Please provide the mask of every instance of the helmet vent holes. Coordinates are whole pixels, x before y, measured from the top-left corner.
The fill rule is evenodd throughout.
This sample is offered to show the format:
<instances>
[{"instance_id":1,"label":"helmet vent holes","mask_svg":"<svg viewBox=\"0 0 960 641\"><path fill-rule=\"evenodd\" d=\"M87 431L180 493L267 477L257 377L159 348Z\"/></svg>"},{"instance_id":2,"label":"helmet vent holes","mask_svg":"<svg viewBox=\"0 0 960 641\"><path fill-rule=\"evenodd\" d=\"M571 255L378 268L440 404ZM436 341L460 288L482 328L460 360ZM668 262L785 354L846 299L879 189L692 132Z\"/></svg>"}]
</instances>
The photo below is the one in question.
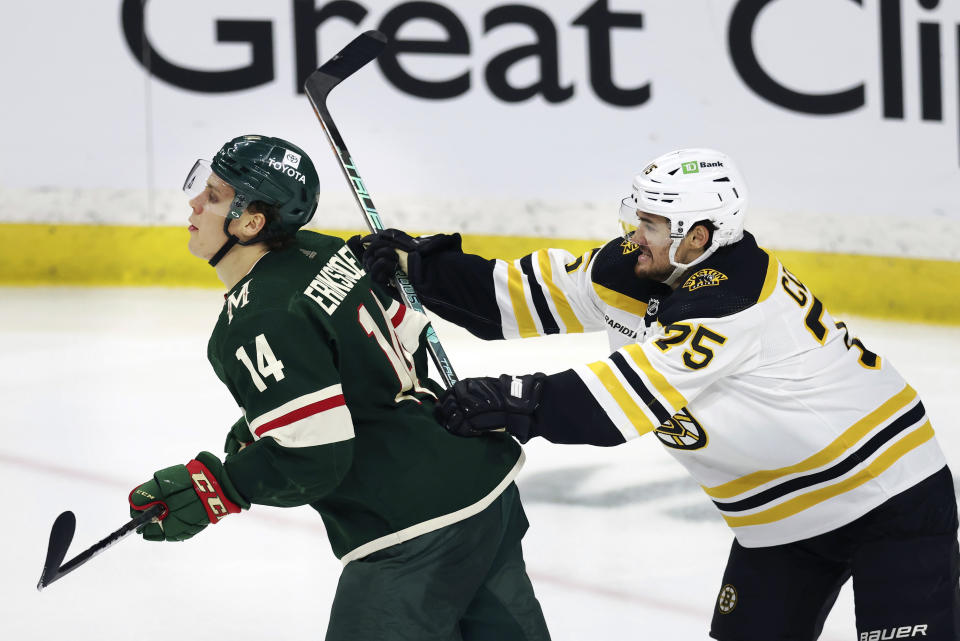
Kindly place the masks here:
<instances>
[{"instance_id":1,"label":"helmet vent holes","mask_svg":"<svg viewBox=\"0 0 960 641\"><path fill-rule=\"evenodd\" d=\"M736 187L733 187L732 190L734 194L738 199L740 196Z\"/></svg>"},{"instance_id":2,"label":"helmet vent holes","mask_svg":"<svg viewBox=\"0 0 960 641\"><path fill-rule=\"evenodd\" d=\"M676 174L677 171L679 171L679 168L675 168L674 170L668 172L668 174L672 176Z\"/></svg>"},{"instance_id":3,"label":"helmet vent holes","mask_svg":"<svg viewBox=\"0 0 960 641\"><path fill-rule=\"evenodd\" d=\"M721 177L723 178L718 178L713 180L713 182L730 182L730 181L729 177Z\"/></svg>"}]
</instances>

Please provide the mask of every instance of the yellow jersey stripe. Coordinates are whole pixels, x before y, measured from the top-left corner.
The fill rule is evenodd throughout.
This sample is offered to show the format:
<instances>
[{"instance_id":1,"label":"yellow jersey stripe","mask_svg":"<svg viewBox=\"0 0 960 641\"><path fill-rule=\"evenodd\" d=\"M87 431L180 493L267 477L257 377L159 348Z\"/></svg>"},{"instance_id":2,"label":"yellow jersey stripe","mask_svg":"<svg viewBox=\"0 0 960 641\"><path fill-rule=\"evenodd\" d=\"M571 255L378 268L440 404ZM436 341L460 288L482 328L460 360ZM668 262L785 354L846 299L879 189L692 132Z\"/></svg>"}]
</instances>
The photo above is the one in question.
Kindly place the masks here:
<instances>
[{"instance_id":1,"label":"yellow jersey stripe","mask_svg":"<svg viewBox=\"0 0 960 641\"><path fill-rule=\"evenodd\" d=\"M670 405L667 409L675 413L679 411L688 404L687 400L675 387L671 385L661 373L654 368L643 351L640 344L635 343L624 347L623 349L644 373L660 394Z\"/></svg>"},{"instance_id":2,"label":"yellow jersey stripe","mask_svg":"<svg viewBox=\"0 0 960 641\"><path fill-rule=\"evenodd\" d=\"M601 383L633 425L637 433L641 435L651 431L657 427L647 416L642 409L631 397L627 391L614 374L611 367L603 360L586 365L594 373Z\"/></svg>"},{"instance_id":3,"label":"yellow jersey stripe","mask_svg":"<svg viewBox=\"0 0 960 641\"><path fill-rule=\"evenodd\" d=\"M778 478L793 474L806 472L826 464L834 460L857 443L870 431L917 398L917 392L908 384L901 391L839 435L836 439L823 449L804 460L789 466L773 470L761 470L717 486L703 488L708 495L714 498L725 499L733 497L753 489Z\"/></svg>"},{"instance_id":4,"label":"yellow jersey stripe","mask_svg":"<svg viewBox=\"0 0 960 641\"><path fill-rule=\"evenodd\" d=\"M761 292L757 302L762 302L771 296L778 282L779 268L778 260L769 252L765 252L768 257L768 263L765 277Z\"/></svg>"},{"instance_id":5,"label":"yellow jersey stripe","mask_svg":"<svg viewBox=\"0 0 960 641\"><path fill-rule=\"evenodd\" d=\"M593 258L598 253L600 248L592 248L584 254L583 258L584 258L583 262L581 266L580 271L585 271L589 265Z\"/></svg>"},{"instance_id":6,"label":"yellow jersey stripe","mask_svg":"<svg viewBox=\"0 0 960 641\"><path fill-rule=\"evenodd\" d=\"M839 483L821 488L794 498L774 507L748 516L736 517L723 516L725 520L731 528L766 524L786 518L845 492L852 490L879 476L903 456L912 450L933 438L934 432L929 419L923 426L895 443L863 470Z\"/></svg>"},{"instance_id":7,"label":"yellow jersey stripe","mask_svg":"<svg viewBox=\"0 0 960 641\"><path fill-rule=\"evenodd\" d=\"M596 283L592 283L593 288L602 301L616 308L630 313L635 315L642 316L646 314L647 307L647 303L625 295Z\"/></svg>"},{"instance_id":8,"label":"yellow jersey stripe","mask_svg":"<svg viewBox=\"0 0 960 641\"><path fill-rule=\"evenodd\" d=\"M584 333L584 327L577 318L567 298L553 281L552 269L548 252L543 250L536 251L541 274L556 308L565 327L567 333Z\"/></svg>"},{"instance_id":9,"label":"yellow jersey stripe","mask_svg":"<svg viewBox=\"0 0 960 641\"><path fill-rule=\"evenodd\" d=\"M521 337L530 337L539 335L530 310L525 299L522 272L511 262L507 262L508 278L508 288L511 304Z\"/></svg>"}]
</instances>

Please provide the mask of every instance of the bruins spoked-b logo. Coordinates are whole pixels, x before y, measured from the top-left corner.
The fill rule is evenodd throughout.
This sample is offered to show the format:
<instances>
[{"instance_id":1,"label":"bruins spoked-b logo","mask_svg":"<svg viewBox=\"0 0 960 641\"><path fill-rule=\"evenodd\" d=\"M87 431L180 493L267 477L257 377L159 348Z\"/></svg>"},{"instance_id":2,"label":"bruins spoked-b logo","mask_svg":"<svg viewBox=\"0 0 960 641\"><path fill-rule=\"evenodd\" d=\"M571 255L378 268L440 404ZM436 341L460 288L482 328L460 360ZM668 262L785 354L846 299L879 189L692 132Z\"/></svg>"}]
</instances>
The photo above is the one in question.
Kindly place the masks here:
<instances>
[{"instance_id":1,"label":"bruins spoked-b logo","mask_svg":"<svg viewBox=\"0 0 960 641\"><path fill-rule=\"evenodd\" d=\"M654 433L663 444L674 449L691 450L700 449L707 445L707 436L701 425L686 408L682 408L679 412L655 429Z\"/></svg>"},{"instance_id":2,"label":"bruins spoked-b logo","mask_svg":"<svg viewBox=\"0 0 960 641\"><path fill-rule=\"evenodd\" d=\"M731 584L725 584L720 591L717 602L717 609L720 614L728 614L734 610L738 602L738 595L736 590Z\"/></svg>"},{"instance_id":3,"label":"bruins spoked-b logo","mask_svg":"<svg viewBox=\"0 0 960 641\"><path fill-rule=\"evenodd\" d=\"M725 274L714 269L702 269L694 274L685 281L682 287L690 291L694 291L703 287L716 286L722 281L728 278Z\"/></svg>"}]
</instances>

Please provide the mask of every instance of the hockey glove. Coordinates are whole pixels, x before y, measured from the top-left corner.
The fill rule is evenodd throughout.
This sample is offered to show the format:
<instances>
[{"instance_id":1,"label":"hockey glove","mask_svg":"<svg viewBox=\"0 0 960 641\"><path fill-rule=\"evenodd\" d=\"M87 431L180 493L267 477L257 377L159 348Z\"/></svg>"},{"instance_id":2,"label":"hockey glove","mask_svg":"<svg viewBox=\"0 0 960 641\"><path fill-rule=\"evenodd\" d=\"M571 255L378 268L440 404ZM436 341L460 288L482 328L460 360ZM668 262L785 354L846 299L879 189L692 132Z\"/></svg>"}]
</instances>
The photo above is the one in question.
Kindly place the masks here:
<instances>
[{"instance_id":1,"label":"hockey glove","mask_svg":"<svg viewBox=\"0 0 960 641\"><path fill-rule=\"evenodd\" d=\"M251 433L245 418L241 417L230 429L226 438L224 449L225 453L229 455L236 454L254 441L253 435Z\"/></svg>"},{"instance_id":2,"label":"hockey glove","mask_svg":"<svg viewBox=\"0 0 960 641\"><path fill-rule=\"evenodd\" d=\"M226 473L220 460L210 452L201 452L186 465L178 465L160 470L153 475L153 479L134 488L129 495L130 513L134 516L156 504L162 504L164 511L157 520L138 528L138 532L148 541L182 541L190 538L211 523L216 523L225 516L249 508L250 504L237 492Z\"/></svg>"},{"instance_id":3,"label":"hockey glove","mask_svg":"<svg viewBox=\"0 0 960 641\"><path fill-rule=\"evenodd\" d=\"M463 379L444 392L435 408L435 417L450 432L459 436L478 436L488 432L504 428L522 443L537 435L534 414L539 406L543 390L544 373L516 377L504 374L498 378L483 377Z\"/></svg>"},{"instance_id":4,"label":"hockey glove","mask_svg":"<svg viewBox=\"0 0 960 641\"><path fill-rule=\"evenodd\" d=\"M447 250L460 250L461 239L459 234L442 234L420 237L412 237L398 229L386 229L361 238L355 236L347 241L350 248L361 260L365 270L374 281L382 285L387 285L398 269L411 276L408 265L409 254L414 253L422 257L437 252Z\"/></svg>"}]
</instances>

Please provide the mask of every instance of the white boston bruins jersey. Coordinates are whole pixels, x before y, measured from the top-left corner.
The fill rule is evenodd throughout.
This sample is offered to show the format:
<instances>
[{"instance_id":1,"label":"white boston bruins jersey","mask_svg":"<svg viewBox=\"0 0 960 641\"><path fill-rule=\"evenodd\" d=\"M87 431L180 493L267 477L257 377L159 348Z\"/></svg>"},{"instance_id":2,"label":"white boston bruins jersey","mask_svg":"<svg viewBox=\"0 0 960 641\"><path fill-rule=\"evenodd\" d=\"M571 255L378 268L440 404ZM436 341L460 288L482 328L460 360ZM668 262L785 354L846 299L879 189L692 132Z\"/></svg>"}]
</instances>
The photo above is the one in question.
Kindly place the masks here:
<instances>
[{"instance_id":1,"label":"white boston bruins jersey","mask_svg":"<svg viewBox=\"0 0 960 641\"><path fill-rule=\"evenodd\" d=\"M918 395L885 358L873 353L842 324L831 317L817 297L775 259L766 255L748 233L742 242L719 250L674 292L660 301L657 317L642 342L624 346L605 359L549 377L536 427L542 436L560 442L589 442L607 445L652 432L704 488L744 547L779 545L824 533L854 520L943 467L946 463Z\"/></svg>"},{"instance_id":2,"label":"white boston bruins jersey","mask_svg":"<svg viewBox=\"0 0 960 641\"><path fill-rule=\"evenodd\" d=\"M411 254L411 276L418 292L431 310L484 338L491 339L606 330L613 352L608 358L549 376L536 417L538 434L554 442L612 445L652 432L701 484L744 546L767 546L804 539L845 525L946 465L919 397L887 360L869 350L842 322L836 322L803 283L758 246L748 232L740 242L720 249L696 268L677 290L634 276L632 247L618 238L578 258L558 249L540 250L515 261L487 260L455 250L422 257Z\"/></svg>"},{"instance_id":3,"label":"white boston bruins jersey","mask_svg":"<svg viewBox=\"0 0 960 641\"><path fill-rule=\"evenodd\" d=\"M636 246L615 238L604 246L577 257L563 249L543 249L514 261L494 260L493 279L503 338L539 336L556 333L575 333L606 330L611 350L637 341L644 328L644 320L650 297L669 292L669 288L659 283L637 279L632 272Z\"/></svg>"}]
</instances>

